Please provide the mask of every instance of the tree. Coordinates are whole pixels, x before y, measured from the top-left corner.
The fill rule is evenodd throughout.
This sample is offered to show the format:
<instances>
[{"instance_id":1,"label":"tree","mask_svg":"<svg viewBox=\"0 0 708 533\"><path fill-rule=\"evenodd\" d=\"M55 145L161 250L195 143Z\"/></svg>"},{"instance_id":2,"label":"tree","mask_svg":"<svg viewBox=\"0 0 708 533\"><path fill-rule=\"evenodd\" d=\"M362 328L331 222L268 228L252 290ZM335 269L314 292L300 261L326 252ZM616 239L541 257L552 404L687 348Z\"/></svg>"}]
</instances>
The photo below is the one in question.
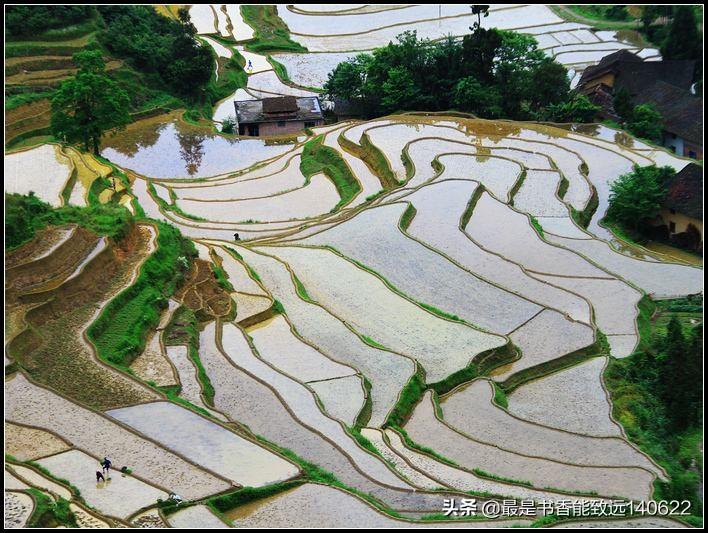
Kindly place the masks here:
<instances>
[{"instance_id":1,"label":"tree","mask_svg":"<svg viewBox=\"0 0 708 533\"><path fill-rule=\"evenodd\" d=\"M623 86L622 86L615 91L613 98L613 106L618 116L625 122L630 121L634 108L629 91Z\"/></svg>"},{"instance_id":2,"label":"tree","mask_svg":"<svg viewBox=\"0 0 708 533\"><path fill-rule=\"evenodd\" d=\"M147 74L165 89L181 97L196 101L204 96L204 89L213 75L214 61L209 45L198 40L195 27L190 21L188 11L183 8L178 12L178 19L176 20L158 14L153 7L145 5L103 5L96 7L105 23L105 29L98 34L99 41L114 57L123 58L135 69Z\"/></svg>"},{"instance_id":3,"label":"tree","mask_svg":"<svg viewBox=\"0 0 708 533\"><path fill-rule=\"evenodd\" d=\"M354 58L338 64L333 71L328 74L328 79L324 86L325 93L331 100L335 97L346 99L354 99L364 97L363 88L366 78L367 67L372 57L365 54L360 54Z\"/></svg>"},{"instance_id":4,"label":"tree","mask_svg":"<svg viewBox=\"0 0 708 533\"><path fill-rule=\"evenodd\" d=\"M564 67L545 56L532 36L492 29L478 28L460 41L450 37L436 42L417 38L416 32L403 32L395 41L368 54L361 54L338 65L329 75L324 89L329 98L356 99L370 117L405 109L441 111L453 108L491 118L530 119L543 115L547 107L566 102L570 94L567 73Z\"/></svg>"},{"instance_id":5,"label":"tree","mask_svg":"<svg viewBox=\"0 0 708 533\"><path fill-rule=\"evenodd\" d=\"M484 86L477 80L473 77L468 77L460 80L456 85L454 91L453 103L456 108L462 111L470 112L483 118L496 118L502 115L501 100L501 96L494 86Z\"/></svg>"},{"instance_id":6,"label":"tree","mask_svg":"<svg viewBox=\"0 0 708 533\"><path fill-rule=\"evenodd\" d=\"M634 107L631 117L627 124L627 129L636 136L652 140L657 140L661 138L662 128L662 119L661 115L655 107L651 104L641 104Z\"/></svg>"},{"instance_id":7,"label":"tree","mask_svg":"<svg viewBox=\"0 0 708 533\"><path fill-rule=\"evenodd\" d=\"M388 73L388 78L382 85L382 91L381 105L385 112L391 112L399 110L411 109L415 109L418 96L418 90L409 71L400 65L391 69Z\"/></svg>"},{"instance_id":8,"label":"tree","mask_svg":"<svg viewBox=\"0 0 708 533\"><path fill-rule=\"evenodd\" d=\"M5 246L6 250L15 248L33 238L38 227L41 227L40 219L45 215L51 211L51 206L35 196L34 192L30 191L29 195L9 194L5 192Z\"/></svg>"},{"instance_id":9,"label":"tree","mask_svg":"<svg viewBox=\"0 0 708 533\"><path fill-rule=\"evenodd\" d=\"M567 97L570 89L570 82L567 69L562 65L549 58L545 58L540 63L533 68L531 73L528 98L532 106L544 108L550 105L562 103Z\"/></svg>"},{"instance_id":10,"label":"tree","mask_svg":"<svg viewBox=\"0 0 708 533\"><path fill-rule=\"evenodd\" d=\"M611 191L607 213L608 219L635 230L640 230L643 224L657 216L666 194L666 183L674 173L672 167L656 167L655 165L642 167L635 165L633 171L619 177L611 186Z\"/></svg>"},{"instance_id":11,"label":"tree","mask_svg":"<svg viewBox=\"0 0 708 533\"><path fill-rule=\"evenodd\" d=\"M94 16L96 11L94 6L69 5L7 5L5 13L5 29L11 35L36 36L49 30L72 25L87 21Z\"/></svg>"},{"instance_id":12,"label":"tree","mask_svg":"<svg viewBox=\"0 0 708 533\"><path fill-rule=\"evenodd\" d=\"M584 94L574 92L568 100L562 103L549 106L546 119L558 123L569 123L573 122L586 123L592 122L595 118L600 108L592 103Z\"/></svg>"},{"instance_id":13,"label":"tree","mask_svg":"<svg viewBox=\"0 0 708 533\"><path fill-rule=\"evenodd\" d=\"M76 75L62 82L52 98L51 129L54 136L69 142L82 142L86 151L92 147L95 154L100 153L100 140L104 133L123 128L130 122L128 94L105 72L105 65L100 50L84 50L73 55L73 59L79 70Z\"/></svg>"},{"instance_id":14,"label":"tree","mask_svg":"<svg viewBox=\"0 0 708 533\"><path fill-rule=\"evenodd\" d=\"M629 19L629 13L626 5L613 5L607 9L605 13L608 18L613 20L623 21Z\"/></svg>"},{"instance_id":15,"label":"tree","mask_svg":"<svg viewBox=\"0 0 708 533\"><path fill-rule=\"evenodd\" d=\"M667 38L661 49L662 56L666 59L697 59L701 56L702 40L698 28L693 6L687 5L681 5L676 7Z\"/></svg>"},{"instance_id":16,"label":"tree","mask_svg":"<svg viewBox=\"0 0 708 533\"><path fill-rule=\"evenodd\" d=\"M668 324L666 336L663 342L660 358L663 378L660 382L660 394L667 410L667 416L674 431L682 431L700 421L702 370L702 331L699 327L686 338L681 322L673 315Z\"/></svg>"},{"instance_id":17,"label":"tree","mask_svg":"<svg viewBox=\"0 0 708 533\"><path fill-rule=\"evenodd\" d=\"M666 17L670 16L673 10L673 6L667 5L646 5L641 8L641 16L640 16L643 26L643 32L648 33L651 26L657 18Z\"/></svg>"}]
</instances>

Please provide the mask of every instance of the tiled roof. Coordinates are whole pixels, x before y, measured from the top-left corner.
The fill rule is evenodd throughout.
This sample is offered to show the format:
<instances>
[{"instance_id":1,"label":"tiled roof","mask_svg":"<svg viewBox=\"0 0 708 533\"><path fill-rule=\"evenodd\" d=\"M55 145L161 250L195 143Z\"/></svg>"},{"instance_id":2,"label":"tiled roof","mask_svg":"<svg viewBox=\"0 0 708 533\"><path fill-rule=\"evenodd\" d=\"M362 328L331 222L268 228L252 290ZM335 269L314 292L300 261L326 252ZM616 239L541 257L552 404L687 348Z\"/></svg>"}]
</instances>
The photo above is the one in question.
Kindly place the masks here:
<instances>
[{"instance_id":1,"label":"tiled roof","mask_svg":"<svg viewBox=\"0 0 708 533\"><path fill-rule=\"evenodd\" d=\"M637 94L656 81L663 81L687 90L692 86L695 62L691 60L678 60L644 61L637 55L626 50L620 50L602 58L598 64L587 68L582 74L579 84L580 88L586 83L609 72L615 75L614 87L622 86L626 88L632 96Z\"/></svg>"},{"instance_id":2,"label":"tiled roof","mask_svg":"<svg viewBox=\"0 0 708 533\"><path fill-rule=\"evenodd\" d=\"M690 163L679 172L669 181L668 186L667 195L664 202L664 207L693 218L702 219L703 215L703 197L702 193L703 185L703 167L694 163Z\"/></svg>"},{"instance_id":3,"label":"tiled roof","mask_svg":"<svg viewBox=\"0 0 708 533\"><path fill-rule=\"evenodd\" d=\"M692 95L689 91L662 81L656 81L638 94L632 99L635 104L649 103L655 106L662 116L663 129L693 143L702 145L703 139L703 106L701 97Z\"/></svg>"},{"instance_id":4,"label":"tiled roof","mask_svg":"<svg viewBox=\"0 0 708 533\"><path fill-rule=\"evenodd\" d=\"M243 124L282 121L317 121L323 118L322 112L319 100L315 95L311 97L281 97L258 100L246 100L234 102L238 123Z\"/></svg>"}]
</instances>

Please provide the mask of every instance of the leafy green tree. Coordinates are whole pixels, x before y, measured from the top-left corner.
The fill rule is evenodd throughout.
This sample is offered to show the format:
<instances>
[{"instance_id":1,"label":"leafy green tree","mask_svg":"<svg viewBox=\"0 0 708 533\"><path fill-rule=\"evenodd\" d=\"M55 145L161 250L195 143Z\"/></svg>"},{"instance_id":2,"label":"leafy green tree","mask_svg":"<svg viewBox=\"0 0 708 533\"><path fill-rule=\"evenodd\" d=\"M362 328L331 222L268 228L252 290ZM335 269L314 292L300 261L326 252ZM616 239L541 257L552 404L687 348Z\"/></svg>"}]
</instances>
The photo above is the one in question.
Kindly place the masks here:
<instances>
[{"instance_id":1,"label":"leafy green tree","mask_svg":"<svg viewBox=\"0 0 708 533\"><path fill-rule=\"evenodd\" d=\"M501 32L494 29L489 29L479 28L470 34L464 36L462 42L462 58L464 70L481 82L487 84L493 82L495 62L498 56L499 49L501 48L503 39Z\"/></svg>"},{"instance_id":2,"label":"leafy green tree","mask_svg":"<svg viewBox=\"0 0 708 533\"><path fill-rule=\"evenodd\" d=\"M125 59L133 68L151 76L156 84L161 84L169 89L173 94L195 101L203 97L203 91L213 74L214 61L210 47L197 39L196 29L189 19L188 11L184 8L179 11L178 21L158 14L152 6L144 5L102 5L97 8L105 23L105 30L101 31L98 36L101 43L113 56Z\"/></svg>"},{"instance_id":3,"label":"leafy green tree","mask_svg":"<svg viewBox=\"0 0 708 533\"><path fill-rule=\"evenodd\" d=\"M675 173L671 167L656 167L655 165L642 167L635 165L632 172L622 175L611 185L611 191L607 213L608 219L638 231L643 224L657 216L666 194L666 182Z\"/></svg>"},{"instance_id":4,"label":"leafy green tree","mask_svg":"<svg viewBox=\"0 0 708 533\"><path fill-rule=\"evenodd\" d=\"M629 91L623 86L615 91L613 98L613 104L615 111L620 118L625 122L629 121L631 119L634 108Z\"/></svg>"},{"instance_id":5,"label":"leafy green tree","mask_svg":"<svg viewBox=\"0 0 708 533\"><path fill-rule=\"evenodd\" d=\"M34 195L34 192L30 192L29 195L9 194L5 193L5 246L6 250L15 248L34 237L36 229L40 227L39 219L51 211L51 207L46 203L42 201Z\"/></svg>"},{"instance_id":6,"label":"leafy green tree","mask_svg":"<svg viewBox=\"0 0 708 533\"><path fill-rule=\"evenodd\" d=\"M570 82L567 69L562 65L548 58L545 58L533 68L531 72L528 98L532 106L542 108L563 102L567 97L570 90Z\"/></svg>"},{"instance_id":7,"label":"leafy green tree","mask_svg":"<svg viewBox=\"0 0 708 533\"><path fill-rule=\"evenodd\" d=\"M105 65L100 50L85 50L74 54L73 59L79 70L76 75L62 82L52 98L51 127L54 136L69 142L82 142L87 151L92 147L95 154L100 154L100 141L104 133L123 128L130 122L128 94L105 72Z\"/></svg>"},{"instance_id":8,"label":"leafy green tree","mask_svg":"<svg viewBox=\"0 0 708 533\"><path fill-rule=\"evenodd\" d=\"M328 74L328 80L325 84L325 92L331 97L337 97L347 99L360 99L365 97L365 88L367 69L374 57L366 54L359 54L354 58L338 64L333 71Z\"/></svg>"},{"instance_id":9,"label":"leafy green tree","mask_svg":"<svg viewBox=\"0 0 708 533\"><path fill-rule=\"evenodd\" d=\"M661 115L655 107L651 104L641 104L634 107L630 119L627 124L627 129L636 136L652 140L657 140L661 138L662 128L662 119Z\"/></svg>"},{"instance_id":10,"label":"leafy green tree","mask_svg":"<svg viewBox=\"0 0 708 533\"><path fill-rule=\"evenodd\" d=\"M399 110L415 109L418 98L418 90L412 77L409 71L400 65L391 69L388 74L388 79L382 84L382 92L381 105L385 112L391 112Z\"/></svg>"},{"instance_id":11,"label":"leafy green tree","mask_svg":"<svg viewBox=\"0 0 708 533\"><path fill-rule=\"evenodd\" d=\"M568 100L559 104L549 105L546 117L547 120L560 123L569 123L574 122L585 123L592 122L595 118L600 108L592 103L584 94L574 92Z\"/></svg>"},{"instance_id":12,"label":"leafy green tree","mask_svg":"<svg viewBox=\"0 0 708 533\"><path fill-rule=\"evenodd\" d=\"M546 107L568 101L569 85L565 68L545 56L532 36L492 29L478 28L458 41L451 37L435 42L418 39L415 32L405 32L397 37L396 41L377 49L371 54L362 54L338 65L330 74L324 92L331 98L357 99L362 104L368 116L377 116L401 109L440 111L454 108L487 117L501 117L515 119L535 118L546 113Z\"/></svg>"},{"instance_id":13,"label":"leafy green tree","mask_svg":"<svg viewBox=\"0 0 708 533\"><path fill-rule=\"evenodd\" d=\"M483 118L496 118L502 115L501 100L501 96L493 86L484 86L472 76L462 79L455 85L455 93L453 99L453 103L456 108L465 110Z\"/></svg>"}]
</instances>

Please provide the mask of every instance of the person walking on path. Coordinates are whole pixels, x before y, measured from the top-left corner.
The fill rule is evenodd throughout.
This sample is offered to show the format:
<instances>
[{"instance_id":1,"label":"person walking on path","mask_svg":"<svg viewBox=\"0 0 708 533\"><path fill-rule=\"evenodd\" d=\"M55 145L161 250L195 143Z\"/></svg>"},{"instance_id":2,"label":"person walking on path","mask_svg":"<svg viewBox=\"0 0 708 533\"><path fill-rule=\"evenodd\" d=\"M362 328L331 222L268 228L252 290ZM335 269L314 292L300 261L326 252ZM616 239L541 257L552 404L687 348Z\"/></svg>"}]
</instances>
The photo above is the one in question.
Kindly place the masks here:
<instances>
[{"instance_id":1,"label":"person walking on path","mask_svg":"<svg viewBox=\"0 0 708 533\"><path fill-rule=\"evenodd\" d=\"M107 475L108 474L112 463L111 462L107 457L104 457L103 461L101 462L103 473L104 471Z\"/></svg>"},{"instance_id":2,"label":"person walking on path","mask_svg":"<svg viewBox=\"0 0 708 533\"><path fill-rule=\"evenodd\" d=\"M102 481L105 482L105 479L102 472L100 471L96 471L96 482L99 483Z\"/></svg>"},{"instance_id":3,"label":"person walking on path","mask_svg":"<svg viewBox=\"0 0 708 533\"><path fill-rule=\"evenodd\" d=\"M247 69L250 71L254 70L253 69L252 61L250 59L248 62Z\"/></svg>"}]
</instances>

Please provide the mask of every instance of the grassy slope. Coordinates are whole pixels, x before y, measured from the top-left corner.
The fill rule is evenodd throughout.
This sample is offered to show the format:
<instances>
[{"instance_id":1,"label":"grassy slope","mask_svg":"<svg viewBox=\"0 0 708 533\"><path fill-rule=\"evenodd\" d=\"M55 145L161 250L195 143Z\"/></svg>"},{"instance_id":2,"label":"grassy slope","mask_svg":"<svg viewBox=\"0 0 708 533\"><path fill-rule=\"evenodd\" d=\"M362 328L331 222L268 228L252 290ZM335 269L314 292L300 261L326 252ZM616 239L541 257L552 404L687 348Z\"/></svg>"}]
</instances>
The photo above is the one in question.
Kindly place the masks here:
<instances>
[{"instance_id":1,"label":"grassy slope","mask_svg":"<svg viewBox=\"0 0 708 533\"><path fill-rule=\"evenodd\" d=\"M133 359L143 351L148 331L155 328L159 320L161 310L166 308L168 300L184 277L190 258L196 257L196 250L191 242L183 238L176 227L158 221L157 249L145 262L136 281L112 300L88 329L87 336L95 344L99 357L110 363L124 368L129 366Z\"/></svg>"},{"instance_id":2,"label":"grassy slope","mask_svg":"<svg viewBox=\"0 0 708 533\"><path fill-rule=\"evenodd\" d=\"M303 174L308 180L314 175L321 172L325 174L334 184L340 197L340 202L335 206L335 210L349 203L355 196L361 192L361 186L340 154L335 150L322 144L324 139L321 135L305 143L301 160L300 169Z\"/></svg>"},{"instance_id":3,"label":"grassy slope","mask_svg":"<svg viewBox=\"0 0 708 533\"><path fill-rule=\"evenodd\" d=\"M276 5L242 5L241 10L244 21L254 29L254 38L245 45L248 50L258 53L277 52L304 52L308 50L290 39L287 26L277 14Z\"/></svg>"}]
</instances>

